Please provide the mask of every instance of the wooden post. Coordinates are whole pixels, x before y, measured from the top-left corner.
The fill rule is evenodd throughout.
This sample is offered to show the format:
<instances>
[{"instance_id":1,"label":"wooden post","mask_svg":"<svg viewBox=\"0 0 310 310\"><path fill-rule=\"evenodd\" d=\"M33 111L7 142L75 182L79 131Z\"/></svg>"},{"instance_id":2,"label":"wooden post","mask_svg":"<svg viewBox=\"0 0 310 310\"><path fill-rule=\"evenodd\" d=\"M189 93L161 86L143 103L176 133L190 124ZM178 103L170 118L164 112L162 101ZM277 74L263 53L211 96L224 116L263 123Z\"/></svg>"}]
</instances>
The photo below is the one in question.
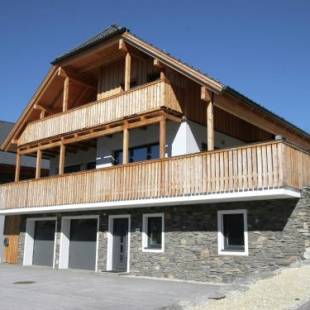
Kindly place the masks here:
<instances>
[{"instance_id":1,"label":"wooden post","mask_svg":"<svg viewBox=\"0 0 310 310\"><path fill-rule=\"evenodd\" d=\"M37 151L36 166L36 171L35 178L38 179L41 177L41 169L42 155L42 151L40 150Z\"/></svg>"},{"instance_id":2,"label":"wooden post","mask_svg":"<svg viewBox=\"0 0 310 310\"><path fill-rule=\"evenodd\" d=\"M129 130L127 126L125 126L123 132L123 164L127 164L129 159Z\"/></svg>"},{"instance_id":3,"label":"wooden post","mask_svg":"<svg viewBox=\"0 0 310 310\"><path fill-rule=\"evenodd\" d=\"M127 52L125 58L125 73L124 86L124 90L127 91L130 89L131 79L131 56L129 52Z\"/></svg>"},{"instance_id":4,"label":"wooden post","mask_svg":"<svg viewBox=\"0 0 310 310\"><path fill-rule=\"evenodd\" d=\"M159 128L160 126L160 158L165 158L166 150L166 117L165 119L164 115L160 121Z\"/></svg>"},{"instance_id":5,"label":"wooden post","mask_svg":"<svg viewBox=\"0 0 310 310\"><path fill-rule=\"evenodd\" d=\"M207 110L207 141L208 151L210 151L214 150L214 109L213 104L214 106L213 98L213 94L212 96L212 100L208 103Z\"/></svg>"},{"instance_id":6,"label":"wooden post","mask_svg":"<svg viewBox=\"0 0 310 310\"><path fill-rule=\"evenodd\" d=\"M205 102L207 105L206 111L207 131L207 141L208 151L210 151L214 150L214 143L215 145L214 138L214 93L208 90L206 86L201 86L201 100Z\"/></svg>"},{"instance_id":7,"label":"wooden post","mask_svg":"<svg viewBox=\"0 0 310 310\"><path fill-rule=\"evenodd\" d=\"M40 115L40 119L43 119L45 117L46 113L46 111L45 110L41 110Z\"/></svg>"},{"instance_id":8,"label":"wooden post","mask_svg":"<svg viewBox=\"0 0 310 310\"><path fill-rule=\"evenodd\" d=\"M21 154L18 152L17 151L16 157L16 161L15 176L15 182L18 182L20 179L20 175L21 159Z\"/></svg>"},{"instance_id":9,"label":"wooden post","mask_svg":"<svg viewBox=\"0 0 310 310\"><path fill-rule=\"evenodd\" d=\"M65 156L66 146L63 144L62 143L60 147L59 164L59 175L63 175L64 174L65 160Z\"/></svg>"},{"instance_id":10,"label":"wooden post","mask_svg":"<svg viewBox=\"0 0 310 310\"><path fill-rule=\"evenodd\" d=\"M64 81L63 99L63 112L66 112L68 109L69 93L69 77L66 77Z\"/></svg>"}]
</instances>

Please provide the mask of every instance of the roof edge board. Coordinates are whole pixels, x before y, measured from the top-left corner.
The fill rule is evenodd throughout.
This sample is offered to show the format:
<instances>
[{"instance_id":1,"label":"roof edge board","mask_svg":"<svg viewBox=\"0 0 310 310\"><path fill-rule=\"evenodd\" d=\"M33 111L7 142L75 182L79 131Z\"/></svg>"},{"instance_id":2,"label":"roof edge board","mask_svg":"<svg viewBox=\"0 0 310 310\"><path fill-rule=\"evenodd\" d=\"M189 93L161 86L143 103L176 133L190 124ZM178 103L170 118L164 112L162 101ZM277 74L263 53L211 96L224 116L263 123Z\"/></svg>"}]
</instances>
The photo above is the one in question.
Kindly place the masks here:
<instances>
[{"instance_id":1,"label":"roof edge board","mask_svg":"<svg viewBox=\"0 0 310 310\"><path fill-rule=\"evenodd\" d=\"M281 123L282 126L284 126L290 130L292 130L297 133L304 138L309 140L310 138L310 134L304 130L300 128L283 118L274 113L268 109L259 104L246 96L240 93L234 89L228 86L225 86L223 90L223 94L228 94L234 97L239 99L255 108Z\"/></svg>"},{"instance_id":2,"label":"roof edge board","mask_svg":"<svg viewBox=\"0 0 310 310\"><path fill-rule=\"evenodd\" d=\"M39 95L43 91L47 84L51 79L57 72L57 68L56 66L52 66L39 86L31 98L13 127L6 138L0 146L0 150L7 151L8 151L10 145L12 140L15 136L20 126L21 122L23 122L29 112L31 108L34 104L36 100Z\"/></svg>"},{"instance_id":3,"label":"roof edge board","mask_svg":"<svg viewBox=\"0 0 310 310\"><path fill-rule=\"evenodd\" d=\"M122 35L126 42L148 55L154 58L158 58L161 62L183 75L193 80L197 83L201 85L206 86L212 91L216 93L220 93L224 87L221 83L214 80L199 72L195 69L183 63L171 56L146 42L140 39L128 32ZM142 45L146 45L149 49L144 46ZM183 66L185 68L179 68ZM186 72L186 70L189 71L191 72Z\"/></svg>"}]
</instances>

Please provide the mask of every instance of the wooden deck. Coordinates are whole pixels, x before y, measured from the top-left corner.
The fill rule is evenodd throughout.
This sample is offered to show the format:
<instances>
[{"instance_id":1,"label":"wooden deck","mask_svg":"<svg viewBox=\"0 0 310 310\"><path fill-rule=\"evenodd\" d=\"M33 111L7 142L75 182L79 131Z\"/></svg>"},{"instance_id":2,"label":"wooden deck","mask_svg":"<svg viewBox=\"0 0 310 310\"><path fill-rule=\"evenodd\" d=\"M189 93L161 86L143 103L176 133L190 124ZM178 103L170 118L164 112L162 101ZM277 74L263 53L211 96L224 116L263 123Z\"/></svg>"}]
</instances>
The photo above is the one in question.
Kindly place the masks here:
<instances>
[{"instance_id":1,"label":"wooden deck","mask_svg":"<svg viewBox=\"0 0 310 310\"><path fill-rule=\"evenodd\" d=\"M280 141L271 142L209 152L200 153L157 160L135 163L60 176L56 176L33 180L7 184L0 187L0 204L2 208L19 208L101 202L120 201L167 197L177 197L220 193L274 189L289 187L299 189L306 185L310 185L310 154L299 149Z\"/></svg>"},{"instance_id":2,"label":"wooden deck","mask_svg":"<svg viewBox=\"0 0 310 310\"><path fill-rule=\"evenodd\" d=\"M57 136L95 127L107 123L119 120L127 117L166 107L175 111L181 112L180 106L171 86L169 83L163 80L159 80L154 82L141 86L111 97L107 98L70 110L66 112L53 115L40 120L34 121L28 124L18 140L18 146L23 145L31 142L38 141Z\"/></svg>"}]
</instances>

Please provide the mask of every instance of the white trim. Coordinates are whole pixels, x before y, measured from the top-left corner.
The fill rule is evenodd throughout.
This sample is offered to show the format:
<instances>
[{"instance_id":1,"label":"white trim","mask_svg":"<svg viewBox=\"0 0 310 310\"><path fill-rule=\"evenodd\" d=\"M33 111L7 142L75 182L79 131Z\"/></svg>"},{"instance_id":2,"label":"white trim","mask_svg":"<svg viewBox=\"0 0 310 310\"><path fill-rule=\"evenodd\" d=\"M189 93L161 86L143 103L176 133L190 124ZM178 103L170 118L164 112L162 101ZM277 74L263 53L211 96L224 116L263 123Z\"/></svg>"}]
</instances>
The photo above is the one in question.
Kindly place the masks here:
<instances>
[{"instance_id":1,"label":"white trim","mask_svg":"<svg viewBox=\"0 0 310 310\"><path fill-rule=\"evenodd\" d=\"M127 239L128 237L127 252L127 271L125 272L129 273L130 271L130 250L131 230L131 217L128 213L123 215L109 215L108 220L108 236L107 257L107 261L106 270L108 271L112 271L113 269L113 237L114 219L127 218L128 220L128 234Z\"/></svg>"},{"instance_id":2,"label":"white trim","mask_svg":"<svg viewBox=\"0 0 310 310\"><path fill-rule=\"evenodd\" d=\"M28 266L33 265L33 256L34 244L35 222L40 221L55 221L54 241L53 260L53 268L55 268L56 254L57 232L57 218L55 217L39 217L35 218L27 218L26 221L26 229L24 245L23 262L23 266Z\"/></svg>"},{"instance_id":3,"label":"white trim","mask_svg":"<svg viewBox=\"0 0 310 310\"><path fill-rule=\"evenodd\" d=\"M164 217L164 213L146 213L148 214L143 214L143 222L142 241L142 252L149 252L158 253L162 253L164 252L165 244L165 232ZM148 248L148 234L147 229L148 223L148 219L153 217L161 217L162 225L161 230L162 228L161 237L161 248L159 249L154 249Z\"/></svg>"},{"instance_id":4,"label":"white trim","mask_svg":"<svg viewBox=\"0 0 310 310\"><path fill-rule=\"evenodd\" d=\"M98 215L80 215L78 216L66 216L62 217L61 224L60 246L59 257L59 269L68 269L69 267L69 256L70 234L70 230L71 220L78 219L97 219L96 246L95 270L97 273L98 269L98 261L99 239L99 232L100 216Z\"/></svg>"},{"instance_id":5,"label":"white trim","mask_svg":"<svg viewBox=\"0 0 310 310\"><path fill-rule=\"evenodd\" d=\"M221 210L217 212L218 228L218 254L221 255L244 256L248 256L248 235L247 214L247 210L245 209L239 209L235 210ZM223 229L224 231L223 222L223 215L225 215L226 214L241 214L243 215L244 223L244 251L225 251L224 248L224 240Z\"/></svg>"},{"instance_id":6,"label":"white trim","mask_svg":"<svg viewBox=\"0 0 310 310\"><path fill-rule=\"evenodd\" d=\"M37 213L54 212L86 211L93 210L102 210L117 209L132 208L151 207L160 206L179 205L192 204L215 203L242 201L250 201L274 199L283 199L300 198L301 196L300 191L289 189L266 189L268 190L247 191L226 193L199 195L164 198L157 198L151 199L131 200L107 202L90 203L76 204L60 205L41 207L36 207L8 209L4 209L0 210L0 215L23 214Z\"/></svg>"}]
</instances>

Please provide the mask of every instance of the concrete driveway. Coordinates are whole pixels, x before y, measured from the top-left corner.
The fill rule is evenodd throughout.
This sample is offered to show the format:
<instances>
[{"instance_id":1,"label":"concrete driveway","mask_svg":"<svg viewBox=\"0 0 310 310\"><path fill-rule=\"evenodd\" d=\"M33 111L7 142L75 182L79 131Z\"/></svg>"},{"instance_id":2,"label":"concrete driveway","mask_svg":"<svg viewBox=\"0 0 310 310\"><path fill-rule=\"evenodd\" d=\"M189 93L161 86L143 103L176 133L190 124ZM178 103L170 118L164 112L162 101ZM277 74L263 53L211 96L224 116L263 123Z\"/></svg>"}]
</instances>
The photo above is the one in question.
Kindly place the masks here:
<instances>
[{"instance_id":1,"label":"concrete driveway","mask_svg":"<svg viewBox=\"0 0 310 310\"><path fill-rule=\"evenodd\" d=\"M168 280L153 280L124 276L120 276L116 274L98 273L84 271L64 270L55 270L38 267L27 267L4 265L0 265L0 309L21 310L34 310L38 309L43 310L84 309L111 309L115 310L120 309L124 309L128 310L135 309L159 309L177 302L181 300L206 298L211 295L217 295L224 287L214 285L167 281Z\"/></svg>"}]
</instances>

